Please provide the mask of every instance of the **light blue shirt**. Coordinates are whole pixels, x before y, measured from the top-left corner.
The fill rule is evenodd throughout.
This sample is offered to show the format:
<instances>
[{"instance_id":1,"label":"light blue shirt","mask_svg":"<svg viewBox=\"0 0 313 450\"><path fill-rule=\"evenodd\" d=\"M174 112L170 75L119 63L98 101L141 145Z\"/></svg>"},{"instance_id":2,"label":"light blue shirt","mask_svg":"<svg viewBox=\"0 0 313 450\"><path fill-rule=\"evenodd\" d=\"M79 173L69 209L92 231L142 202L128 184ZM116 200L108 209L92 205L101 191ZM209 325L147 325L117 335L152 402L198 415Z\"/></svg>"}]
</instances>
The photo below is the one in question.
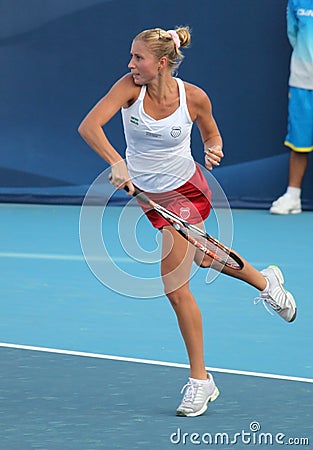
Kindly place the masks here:
<instances>
[{"instance_id":1,"label":"light blue shirt","mask_svg":"<svg viewBox=\"0 0 313 450\"><path fill-rule=\"evenodd\" d=\"M313 0L289 0L287 10L287 32L290 43L293 48L290 65L290 72L289 85L295 87L304 89L313 90Z\"/></svg>"}]
</instances>

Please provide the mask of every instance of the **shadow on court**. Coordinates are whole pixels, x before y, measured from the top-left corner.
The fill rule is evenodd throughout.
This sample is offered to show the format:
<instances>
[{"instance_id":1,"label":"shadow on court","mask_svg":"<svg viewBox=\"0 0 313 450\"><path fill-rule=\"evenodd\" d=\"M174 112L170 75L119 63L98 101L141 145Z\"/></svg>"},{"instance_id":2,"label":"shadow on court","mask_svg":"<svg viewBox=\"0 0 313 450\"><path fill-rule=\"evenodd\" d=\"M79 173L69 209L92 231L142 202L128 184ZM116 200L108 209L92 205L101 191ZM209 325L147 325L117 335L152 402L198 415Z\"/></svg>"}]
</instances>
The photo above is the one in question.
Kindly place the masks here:
<instances>
[{"instance_id":1,"label":"shadow on court","mask_svg":"<svg viewBox=\"0 0 313 450\"><path fill-rule=\"evenodd\" d=\"M313 384L302 382L220 373L213 374L221 392L217 401L211 404L205 415L197 418L183 418L175 416L175 409L180 400L180 390L188 378L188 369L119 361L8 348L1 348L1 379L0 394L1 398L0 445L1 450L84 450L117 449L130 450L141 449L164 450L173 448L211 448L218 449L260 447L279 448L292 442L299 448L310 448L313 442L312 425Z\"/></svg>"}]
</instances>

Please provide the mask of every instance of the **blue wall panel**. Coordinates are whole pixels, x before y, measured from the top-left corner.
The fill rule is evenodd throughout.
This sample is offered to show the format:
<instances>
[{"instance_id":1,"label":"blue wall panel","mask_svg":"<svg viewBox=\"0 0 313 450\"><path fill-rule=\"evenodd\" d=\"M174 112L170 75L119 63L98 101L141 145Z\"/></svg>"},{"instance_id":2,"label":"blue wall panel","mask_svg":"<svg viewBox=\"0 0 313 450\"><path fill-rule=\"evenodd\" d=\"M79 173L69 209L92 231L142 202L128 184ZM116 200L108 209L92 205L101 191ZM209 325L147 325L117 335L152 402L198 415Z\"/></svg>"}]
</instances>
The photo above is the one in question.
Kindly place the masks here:
<instances>
[{"instance_id":1,"label":"blue wall panel","mask_svg":"<svg viewBox=\"0 0 313 450\"><path fill-rule=\"evenodd\" d=\"M286 36L285 12L286 0L200 0L190 1L138 0L134 3L124 0L0 0L0 201L80 203L90 184L107 165L78 137L77 127L86 112L127 69L131 39L142 29L160 26L166 29L182 24L191 26L193 33L192 47L185 51L186 58L179 71L179 76L204 88L212 99L215 115L224 139L225 156L222 167L213 171L233 206L266 208L276 196L283 192L287 183L288 152L283 145L286 130L288 81L290 49ZM123 154L125 146L120 116L116 116L106 128L112 142ZM311 164L304 183L304 205L307 210L313 207L312 169ZM193 149L197 160L203 164L202 145L196 128L193 134Z\"/></svg>"}]
</instances>

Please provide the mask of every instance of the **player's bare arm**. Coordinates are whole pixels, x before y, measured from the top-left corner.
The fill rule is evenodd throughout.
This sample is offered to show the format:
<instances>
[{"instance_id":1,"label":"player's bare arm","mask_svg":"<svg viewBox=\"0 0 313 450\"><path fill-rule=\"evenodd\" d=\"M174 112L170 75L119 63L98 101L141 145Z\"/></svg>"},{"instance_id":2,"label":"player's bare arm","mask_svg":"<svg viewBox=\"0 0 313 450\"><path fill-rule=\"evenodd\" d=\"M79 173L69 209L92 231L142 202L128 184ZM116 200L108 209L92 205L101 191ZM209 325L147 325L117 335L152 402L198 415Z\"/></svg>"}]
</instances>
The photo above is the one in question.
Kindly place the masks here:
<instances>
[{"instance_id":1,"label":"player's bare arm","mask_svg":"<svg viewBox=\"0 0 313 450\"><path fill-rule=\"evenodd\" d=\"M129 73L115 83L105 96L96 104L81 123L78 130L81 135L88 144L107 162L112 166L112 184L119 188L123 188L127 183L130 193L134 191L129 176L126 165L122 157L119 153L112 145L107 138L103 130L103 126L123 107L127 107L133 103L139 94L140 88L134 84L133 79Z\"/></svg>"},{"instance_id":2,"label":"player's bare arm","mask_svg":"<svg viewBox=\"0 0 313 450\"><path fill-rule=\"evenodd\" d=\"M213 166L218 166L223 156L222 145L222 139L215 120L212 113L212 107L210 99L203 90L196 86L186 83L186 87L187 101L191 119L196 122L199 129L204 147L205 157L205 164L207 169L212 170Z\"/></svg>"}]
</instances>

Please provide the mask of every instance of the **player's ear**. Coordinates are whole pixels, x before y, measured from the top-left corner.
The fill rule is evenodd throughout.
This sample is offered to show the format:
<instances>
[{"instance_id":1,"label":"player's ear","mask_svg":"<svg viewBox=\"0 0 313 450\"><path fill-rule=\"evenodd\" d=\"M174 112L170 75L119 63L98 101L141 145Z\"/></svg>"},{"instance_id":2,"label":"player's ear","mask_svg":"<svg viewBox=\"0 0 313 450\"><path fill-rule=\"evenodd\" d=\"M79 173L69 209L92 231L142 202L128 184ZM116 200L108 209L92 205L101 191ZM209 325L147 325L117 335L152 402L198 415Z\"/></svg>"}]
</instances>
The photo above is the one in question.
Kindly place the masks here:
<instances>
[{"instance_id":1,"label":"player's ear","mask_svg":"<svg viewBox=\"0 0 313 450\"><path fill-rule=\"evenodd\" d=\"M168 63L168 58L165 56L164 56L160 58L159 63L159 69L163 69L163 68L167 67Z\"/></svg>"}]
</instances>

